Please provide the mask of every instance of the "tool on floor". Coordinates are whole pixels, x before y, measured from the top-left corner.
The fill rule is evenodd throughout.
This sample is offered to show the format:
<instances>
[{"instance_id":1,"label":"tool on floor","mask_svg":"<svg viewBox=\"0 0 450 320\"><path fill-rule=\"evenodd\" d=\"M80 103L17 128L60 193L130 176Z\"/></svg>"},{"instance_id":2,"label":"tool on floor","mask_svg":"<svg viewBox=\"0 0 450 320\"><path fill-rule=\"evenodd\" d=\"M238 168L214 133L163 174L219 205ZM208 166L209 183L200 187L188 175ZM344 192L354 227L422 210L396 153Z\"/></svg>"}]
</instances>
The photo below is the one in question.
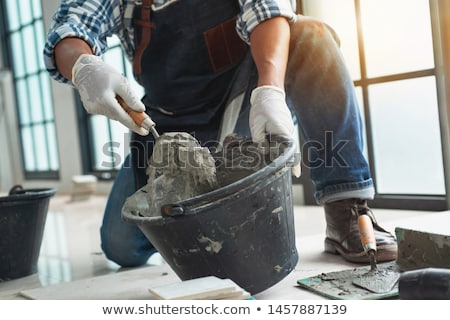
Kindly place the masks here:
<instances>
[{"instance_id":1,"label":"tool on floor","mask_svg":"<svg viewBox=\"0 0 450 320\"><path fill-rule=\"evenodd\" d=\"M156 130L154 125L150 120L149 116L144 112L137 112L130 108L120 96L116 95L116 99L121 106L130 116L138 126L143 127L150 131L156 140L157 139L159 138L159 134Z\"/></svg>"},{"instance_id":2,"label":"tool on floor","mask_svg":"<svg viewBox=\"0 0 450 320\"><path fill-rule=\"evenodd\" d=\"M398 295L398 282L400 274L399 269L395 261L385 263L377 264L376 258L377 250L375 234L372 219L367 213L358 213L358 224L360 235L361 243L366 253L370 258L370 266L364 266L346 270L324 273L311 277L297 280L299 286L329 298L346 300L355 299L381 299L390 298Z\"/></svg>"},{"instance_id":3,"label":"tool on floor","mask_svg":"<svg viewBox=\"0 0 450 320\"><path fill-rule=\"evenodd\" d=\"M353 284L366 289L375 293L382 293L391 291L392 289L398 281L399 277L399 273L394 270L393 271L385 270L382 271L378 269L376 259L376 252L377 252L375 236L372 221L369 215L365 214L360 214L358 218L358 226L359 226L361 242L366 253L370 258L370 271L357 277L353 280Z\"/></svg>"}]
</instances>

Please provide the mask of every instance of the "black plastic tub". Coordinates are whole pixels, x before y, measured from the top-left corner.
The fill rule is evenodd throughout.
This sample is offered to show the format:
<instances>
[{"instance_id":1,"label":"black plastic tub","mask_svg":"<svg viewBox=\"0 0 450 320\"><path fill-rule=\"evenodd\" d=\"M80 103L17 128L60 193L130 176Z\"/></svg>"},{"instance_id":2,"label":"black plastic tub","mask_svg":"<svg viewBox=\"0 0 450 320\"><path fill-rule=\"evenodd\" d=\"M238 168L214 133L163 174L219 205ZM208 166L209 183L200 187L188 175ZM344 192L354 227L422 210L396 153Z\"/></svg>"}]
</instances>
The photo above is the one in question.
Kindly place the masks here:
<instances>
[{"instance_id":1,"label":"black plastic tub","mask_svg":"<svg viewBox=\"0 0 450 320\"><path fill-rule=\"evenodd\" d=\"M37 272L37 264L39 256L48 209L49 201L52 196L56 193L56 189L23 189L19 186L11 189L8 196L0 197L0 280L2 281L15 279L33 274Z\"/></svg>"},{"instance_id":2,"label":"black plastic tub","mask_svg":"<svg viewBox=\"0 0 450 320\"><path fill-rule=\"evenodd\" d=\"M263 168L244 178L226 186L187 200L165 206L163 212L171 213L153 217L144 214L148 209L145 192L141 189L128 199L122 210L122 216L124 220L138 226L155 247L181 280L185 280L212 275L222 278L229 278L252 294L258 293L276 284L288 275L295 267L298 261L298 254L295 244L295 238L291 173L290 163L294 156L295 147L291 145L271 163Z\"/></svg>"}]
</instances>

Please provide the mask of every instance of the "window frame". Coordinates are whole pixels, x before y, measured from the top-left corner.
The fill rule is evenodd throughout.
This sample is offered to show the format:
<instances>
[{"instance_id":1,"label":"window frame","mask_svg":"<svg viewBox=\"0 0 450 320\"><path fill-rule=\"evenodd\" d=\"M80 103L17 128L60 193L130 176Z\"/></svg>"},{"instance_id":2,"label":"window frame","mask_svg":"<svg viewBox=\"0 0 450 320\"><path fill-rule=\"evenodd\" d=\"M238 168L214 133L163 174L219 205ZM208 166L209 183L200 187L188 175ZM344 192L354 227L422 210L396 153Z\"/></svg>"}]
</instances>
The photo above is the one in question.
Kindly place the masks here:
<instances>
[{"instance_id":1,"label":"window frame","mask_svg":"<svg viewBox=\"0 0 450 320\"><path fill-rule=\"evenodd\" d=\"M434 68L376 77L368 77L366 70L366 66L364 46L364 39L362 31L362 26L360 0L354 0L357 28L358 46L360 62L360 79L353 82L356 88L361 88L363 100L364 120L367 145L367 153L369 165L375 185L377 177L375 168L373 136L372 131L373 127L370 114L369 89L370 85L402 80L431 76L435 77L436 81L436 87L438 98L438 110L440 119L442 151L444 167L444 177L446 185L445 195L390 194L386 194L376 193L374 200L369 201L372 207L381 208L412 210L423 210L438 211L450 209L450 201L448 198L448 191L450 183L447 172L450 172L449 157L449 150L445 146L449 140L449 126L450 120L442 121L449 104L445 94L449 90L448 83L442 83L446 77L442 75L449 75L449 71L442 68L442 61L446 61L445 57L449 57L450 50L443 51L442 39L439 30L445 30L444 22L449 29L450 25L449 20L442 17L442 10L448 8L442 8L443 4L438 0L429 0L430 4L430 10L433 38L433 47L435 58L435 64ZM304 184L305 202L308 206L316 204L314 200L314 189L312 183L303 177L300 181ZM299 13L304 12L302 1L298 0L297 5ZM308 169L305 168L304 173L309 176ZM450 36L448 30L446 33L447 41Z\"/></svg>"},{"instance_id":2,"label":"window frame","mask_svg":"<svg viewBox=\"0 0 450 320\"><path fill-rule=\"evenodd\" d=\"M19 78L16 74L14 59L15 55L12 42L11 37L15 32L19 32L27 26L32 26L34 35L33 42L38 37L36 34L36 24L41 23L42 27L42 35L45 35L43 9L41 0L39 3L41 10L41 15L39 18L33 17L30 23L22 24L19 21L20 27L16 30L10 30L9 25L9 15L7 11L7 5L5 1L0 1L0 10L2 18L0 24L0 34L4 44L2 47L2 55L3 65L12 72L13 84L16 104L17 122L17 133L19 137L21 157L21 166L23 174L25 180L59 180L60 176L60 160L59 149L57 141L55 117L52 99L48 99L47 103L52 103L47 108L52 110L52 115L49 119L45 117L44 104L44 95L52 97L52 91L47 70L39 66L35 72L30 73L26 71ZM31 152L25 148L24 137L22 132L24 128L28 128L32 129L40 125L46 133L45 151L47 154L47 164L48 170L40 170L35 163L35 170L28 170L24 152ZM41 106L41 114L43 119L39 121L30 120L29 123L24 124L21 120L21 111L20 100L17 83L24 80L27 85L27 94L29 99L32 96L29 88L29 78L34 76L38 77L40 90L41 89L40 102L35 104ZM49 134L47 125L53 126L54 132L53 140L54 145L50 147ZM39 47L36 42L34 45L37 62L41 60L41 50L38 50ZM47 77L48 83L48 92L43 92L42 77ZM53 155L56 159L54 165L57 169L52 169L51 148L57 153ZM33 143L33 158L36 163L38 150L35 149L35 143ZM24 43L23 35L21 35L21 45ZM29 1L30 7L33 7ZM23 61L26 58L22 57Z\"/></svg>"}]
</instances>

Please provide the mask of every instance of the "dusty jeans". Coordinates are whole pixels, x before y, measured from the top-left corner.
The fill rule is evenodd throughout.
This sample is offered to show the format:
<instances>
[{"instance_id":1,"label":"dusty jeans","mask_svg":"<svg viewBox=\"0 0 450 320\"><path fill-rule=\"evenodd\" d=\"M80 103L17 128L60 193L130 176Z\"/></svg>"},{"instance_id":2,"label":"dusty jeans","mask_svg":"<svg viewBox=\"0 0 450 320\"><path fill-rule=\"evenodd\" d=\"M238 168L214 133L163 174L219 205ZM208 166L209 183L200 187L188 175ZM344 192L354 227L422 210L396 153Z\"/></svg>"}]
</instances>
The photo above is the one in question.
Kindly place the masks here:
<instances>
[{"instance_id":1,"label":"dusty jeans","mask_svg":"<svg viewBox=\"0 0 450 320\"><path fill-rule=\"evenodd\" d=\"M362 124L353 83L341 54L336 36L332 30L322 23L309 17L298 16L297 22L291 26L291 35L290 52L286 80L286 90L290 105L295 111L304 141L302 148L302 158L305 164L310 168L311 178L314 184L316 201L320 204L335 200L350 198L358 198L369 199L373 198L374 192L373 184L367 163L363 155L363 147Z\"/></svg>"}]
</instances>

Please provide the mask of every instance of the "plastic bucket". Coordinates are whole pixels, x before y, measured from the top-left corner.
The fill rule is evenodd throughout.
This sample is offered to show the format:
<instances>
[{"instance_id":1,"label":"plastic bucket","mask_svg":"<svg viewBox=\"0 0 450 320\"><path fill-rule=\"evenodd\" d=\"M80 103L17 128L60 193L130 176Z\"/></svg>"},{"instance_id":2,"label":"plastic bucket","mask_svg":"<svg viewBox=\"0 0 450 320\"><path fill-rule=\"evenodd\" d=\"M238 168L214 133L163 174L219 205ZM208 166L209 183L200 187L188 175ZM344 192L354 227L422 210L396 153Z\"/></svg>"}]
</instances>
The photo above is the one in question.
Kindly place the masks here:
<instances>
[{"instance_id":1,"label":"plastic bucket","mask_svg":"<svg viewBox=\"0 0 450 320\"><path fill-rule=\"evenodd\" d=\"M19 186L12 188L8 196L4 197L0 197L0 280L10 280L30 275L37 272L37 264L39 256L48 209L49 199L56 193L56 189L23 189Z\"/></svg>"},{"instance_id":2,"label":"plastic bucket","mask_svg":"<svg viewBox=\"0 0 450 320\"><path fill-rule=\"evenodd\" d=\"M286 164L293 160L295 148L291 145L269 165L256 172L233 183L205 194L177 203L167 205L162 212L171 213L155 217L147 217L142 215L148 208L145 192L139 190L127 200L122 210L123 219L138 226L159 252L181 280L185 280L212 275L222 278L229 278L253 295L276 284L288 275L295 267L298 261L298 254L295 244L295 238L291 173L291 168Z\"/></svg>"}]
</instances>

